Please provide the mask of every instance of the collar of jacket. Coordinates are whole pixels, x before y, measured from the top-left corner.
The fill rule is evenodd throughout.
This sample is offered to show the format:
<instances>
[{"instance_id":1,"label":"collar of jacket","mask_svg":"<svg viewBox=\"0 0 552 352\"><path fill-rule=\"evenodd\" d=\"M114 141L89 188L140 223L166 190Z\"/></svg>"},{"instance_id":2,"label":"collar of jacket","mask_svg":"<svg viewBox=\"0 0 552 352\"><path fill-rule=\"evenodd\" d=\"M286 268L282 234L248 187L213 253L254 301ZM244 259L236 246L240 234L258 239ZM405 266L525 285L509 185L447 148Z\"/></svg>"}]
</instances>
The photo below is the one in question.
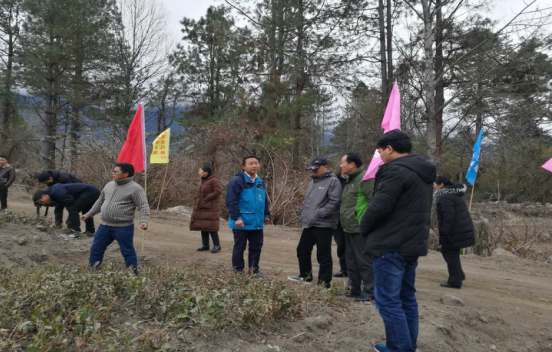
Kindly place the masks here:
<instances>
[{"instance_id":1,"label":"collar of jacket","mask_svg":"<svg viewBox=\"0 0 552 352\"><path fill-rule=\"evenodd\" d=\"M120 186L125 185L133 181L133 177L127 177L127 178L120 180L115 181L116 184Z\"/></svg>"},{"instance_id":2,"label":"collar of jacket","mask_svg":"<svg viewBox=\"0 0 552 352\"><path fill-rule=\"evenodd\" d=\"M3 167L1 166L0 165L0 169L9 168L12 166L8 163L6 163Z\"/></svg>"},{"instance_id":3,"label":"collar of jacket","mask_svg":"<svg viewBox=\"0 0 552 352\"><path fill-rule=\"evenodd\" d=\"M211 178L213 176L212 174L208 174L207 176L201 178L202 182L204 182Z\"/></svg>"},{"instance_id":4,"label":"collar of jacket","mask_svg":"<svg viewBox=\"0 0 552 352\"><path fill-rule=\"evenodd\" d=\"M258 173L254 179L250 179L252 178L244 171L242 172L245 182L248 183L256 183L256 182L259 178Z\"/></svg>"},{"instance_id":5,"label":"collar of jacket","mask_svg":"<svg viewBox=\"0 0 552 352\"><path fill-rule=\"evenodd\" d=\"M467 186L464 184L458 183L454 183L454 184L447 186L444 187L434 192L434 198L436 199L440 198L443 194L454 194L458 195L462 198L464 196L467 190Z\"/></svg>"},{"instance_id":6,"label":"collar of jacket","mask_svg":"<svg viewBox=\"0 0 552 352\"><path fill-rule=\"evenodd\" d=\"M325 178L334 176L333 172L329 170L324 173L325 174L319 175L313 175L312 178L314 182L316 182Z\"/></svg>"},{"instance_id":7,"label":"collar of jacket","mask_svg":"<svg viewBox=\"0 0 552 352\"><path fill-rule=\"evenodd\" d=\"M348 175L347 183L349 183L353 181L357 176L362 175L366 172L366 167L364 166L362 166L356 170L352 172Z\"/></svg>"}]
</instances>

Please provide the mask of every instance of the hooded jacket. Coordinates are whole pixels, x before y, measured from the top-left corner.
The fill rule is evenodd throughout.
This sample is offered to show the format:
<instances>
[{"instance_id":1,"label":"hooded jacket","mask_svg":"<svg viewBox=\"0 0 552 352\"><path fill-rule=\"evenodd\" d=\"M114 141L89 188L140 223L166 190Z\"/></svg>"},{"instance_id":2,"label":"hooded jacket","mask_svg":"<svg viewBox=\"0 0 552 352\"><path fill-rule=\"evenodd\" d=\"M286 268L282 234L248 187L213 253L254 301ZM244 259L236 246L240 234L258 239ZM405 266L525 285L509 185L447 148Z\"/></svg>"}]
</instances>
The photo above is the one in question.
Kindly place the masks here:
<instances>
[{"instance_id":1,"label":"hooded jacket","mask_svg":"<svg viewBox=\"0 0 552 352\"><path fill-rule=\"evenodd\" d=\"M417 154L410 154L385 163L379 168L375 179L374 196L362 218L360 226L360 233L367 237L366 252L371 255L378 256L385 252L395 252L407 256L427 256L431 216L432 196L432 185L436 177L435 165L429 162L424 156Z\"/></svg>"},{"instance_id":2,"label":"hooded jacket","mask_svg":"<svg viewBox=\"0 0 552 352\"><path fill-rule=\"evenodd\" d=\"M337 229L338 217L342 188L341 190L341 184L333 172L329 171L321 175L312 176L313 180L308 186L304 201L300 213L300 224L302 228L319 227Z\"/></svg>"},{"instance_id":3,"label":"hooded jacket","mask_svg":"<svg viewBox=\"0 0 552 352\"><path fill-rule=\"evenodd\" d=\"M49 173L53 179L53 181L52 185L57 184L82 183L83 182L73 175L69 173L58 171L60 170L48 170L47 173Z\"/></svg>"},{"instance_id":4,"label":"hooded jacket","mask_svg":"<svg viewBox=\"0 0 552 352\"><path fill-rule=\"evenodd\" d=\"M7 164L3 167L0 167L0 187L9 188L13 183L15 181L16 175L15 169L9 164Z\"/></svg>"},{"instance_id":5,"label":"hooded jacket","mask_svg":"<svg viewBox=\"0 0 552 352\"><path fill-rule=\"evenodd\" d=\"M201 182L196 192L196 196L194 201L193 210L190 222L190 231L206 231L210 232L215 231L219 231L220 207L220 196L222 192L222 188L218 177L214 175L208 175L206 178L202 178Z\"/></svg>"},{"instance_id":6,"label":"hooded jacket","mask_svg":"<svg viewBox=\"0 0 552 352\"><path fill-rule=\"evenodd\" d=\"M434 197L436 201L436 208L439 224L439 230L440 242L443 247L453 249L457 249L469 247L475 245L475 229L466 203L464 197L467 188L464 184L456 183L449 186L444 187L434 193Z\"/></svg>"},{"instance_id":7,"label":"hooded jacket","mask_svg":"<svg viewBox=\"0 0 552 352\"><path fill-rule=\"evenodd\" d=\"M366 167L362 167L349 174L349 178L348 178L341 197L340 218L343 230L348 233L359 233L359 224L366 209L373 195L374 179L362 180L366 172Z\"/></svg>"},{"instance_id":8,"label":"hooded jacket","mask_svg":"<svg viewBox=\"0 0 552 352\"><path fill-rule=\"evenodd\" d=\"M226 205L228 209L230 217L229 222L229 228L237 230L262 230L264 227L264 219L270 217L269 208L267 199L265 186L263 180L258 176L253 180L242 171L236 174L234 178L228 183L226 197ZM244 227L236 227L234 222L241 219L244 223Z\"/></svg>"}]
</instances>

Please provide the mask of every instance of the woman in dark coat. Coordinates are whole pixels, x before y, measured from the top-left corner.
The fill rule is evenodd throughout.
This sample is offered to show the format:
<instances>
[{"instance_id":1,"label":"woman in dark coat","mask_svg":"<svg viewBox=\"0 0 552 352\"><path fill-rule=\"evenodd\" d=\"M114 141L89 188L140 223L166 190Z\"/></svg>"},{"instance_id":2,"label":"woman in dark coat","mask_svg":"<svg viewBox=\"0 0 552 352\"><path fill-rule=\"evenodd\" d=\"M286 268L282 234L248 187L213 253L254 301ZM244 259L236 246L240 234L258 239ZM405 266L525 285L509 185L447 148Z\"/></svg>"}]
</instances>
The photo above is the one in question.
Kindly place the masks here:
<instances>
[{"instance_id":1,"label":"woman in dark coat","mask_svg":"<svg viewBox=\"0 0 552 352\"><path fill-rule=\"evenodd\" d=\"M461 288L462 282L465 278L460 259L460 249L475 245L475 232L473 223L467 206L463 197L466 192L466 186L459 183L452 183L448 177L444 176L438 176L434 182L436 210L438 216L440 241L442 254L447 264L449 275L448 282L440 285L449 288Z\"/></svg>"},{"instance_id":2,"label":"woman in dark coat","mask_svg":"<svg viewBox=\"0 0 552 352\"><path fill-rule=\"evenodd\" d=\"M201 231L202 241L202 246L196 251L209 251L209 236L211 236L213 243L212 253L219 253L221 249L218 233L219 229L220 209L220 196L222 192L221 184L216 176L212 175L212 171L210 167L206 165L199 168L198 173L201 179L201 183L198 188L196 193L190 225L190 231Z\"/></svg>"}]
</instances>

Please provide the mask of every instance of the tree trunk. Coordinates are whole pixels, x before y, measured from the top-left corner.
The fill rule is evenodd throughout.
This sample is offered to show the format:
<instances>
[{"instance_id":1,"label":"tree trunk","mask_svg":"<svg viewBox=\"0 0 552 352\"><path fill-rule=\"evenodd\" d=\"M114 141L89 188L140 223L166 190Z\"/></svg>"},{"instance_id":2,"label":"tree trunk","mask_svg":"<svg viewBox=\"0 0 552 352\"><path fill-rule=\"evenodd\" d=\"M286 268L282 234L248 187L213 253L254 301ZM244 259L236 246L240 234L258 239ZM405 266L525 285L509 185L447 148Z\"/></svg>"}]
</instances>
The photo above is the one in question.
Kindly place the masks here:
<instances>
[{"instance_id":1,"label":"tree trunk","mask_svg":"<svg viewBox=\"0 0 552 352\"><path fill-rule=\"evenodd\" d=\"M55 110L56 99L54 91L54 84L53 80L54 70L53 64L50 64L49 73L49 81L47 91L45 98L46 104L45 130L43 144L43 169L46 170L55 168L55 145L57 121Z\"/></svg>"},{"instance_id":2,"label":"tree trunk","mask_svg":"<svg viewBox=\"0 0 552 352\"><path fill-rule=\"evenodd\" d=\"M431 161L435 163L436 157L436 151L437 147L436 140L435 98L435 81L434 58L433 46L434 42L433 13L432 13L430 0L420 0L423 8L423 15L424 27L423 31L424 37L424 58L425 62L424 79L424 87L426 114L426 141L428 149L427 154Z\"/></svg>"},{"instance_id":3,"label":"tree trunk","mask_svg":"<svg viewBox=\"0 0 552 352\"><path fill-rule=\"evenodd\" d=\"M19 5L16 4L11 6L8 13L7 24L8 28L7 39L5 40L7 48L6 49L7 52L6 67L4 74L4 87L3 85L4 93L3 102L1 103L0 122L0 135L5 137L9 136L13 110L12 95L13 82L12 75L13 71L14 52L18 31ZM1 141L4 138L0 138Z\"/></svg>"},{"instance_id":4,"label":"tree trunk","mask_svg":"<svg viewBox=\"0 0 552 352\"><path fill-rule=\"evenodd\" d=\"M306 83L305 61L303 49L304 31L303 4L303 0L299 0L299 19L297 27L297 56L299 60L299 64L297 68L296 95L295 93L296 105L296 110L293 123L294 136L293 149L293 169L297 171L302 170L301 161L301 119L302 115L301 100L303 90Z\"/></svg>"},{"instance_id":5,"label":"tree trunk","mask_svg":"<svg viewBox=\"0 0 552 352\"><path fill-rule=\"evenodd\" d=\"M378 11L379 30L380 46L380 59L381 71L382 93L382 109L385 109L389 95L389 85L387 69L386 50L385 20L384 9L384 0L379 0Z\"/></svg>"},{"instance_id":6,"label":"tree trunk","mask_svg":"<svg viewBox=\"0 0 552 352\"><path fill-rule=\"evenodd\" d=\"M444 97L444 77L442 76L443 68L443 32L442 9L441 0L436 0L436 26L435 39L436 43L435 64L435 74L438 79L435 86L435 104L436 148L435 164L439 169L441 153L441 144L443 128L443 110L442 108L445 102Z\"/></svg>"},{"instance_id":7,"label":"tree trunk","mask_svg":"<svg viewBox=\"0 0 552 352\"><path fill-rule=\"evenodd\" d=\"M387 0L387 34L386 32L387 38L387 66L388 88L388 96L391 92L394 79L393 56L393 44L392 39L393 39L392 16L392 0Z\"/></svg>"}]
</instances>

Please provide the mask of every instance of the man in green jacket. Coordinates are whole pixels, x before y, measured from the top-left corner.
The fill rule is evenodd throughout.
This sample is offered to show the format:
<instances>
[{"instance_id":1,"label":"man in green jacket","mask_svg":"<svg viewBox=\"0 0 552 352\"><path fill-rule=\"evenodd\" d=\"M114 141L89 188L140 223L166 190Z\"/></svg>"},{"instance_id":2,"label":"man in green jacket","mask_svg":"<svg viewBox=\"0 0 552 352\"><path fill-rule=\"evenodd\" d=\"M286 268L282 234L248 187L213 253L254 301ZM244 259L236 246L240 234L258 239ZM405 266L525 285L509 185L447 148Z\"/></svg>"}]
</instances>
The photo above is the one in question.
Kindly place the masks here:
<instances>
[{"instance_id":1,"label":"man in green jacket","mask_svg":"<svg viewBox=\"0 0 552 352\"><path fill-rule=\"evenodd\" d=\"M348 272L350 287L349 297L354 297L356 301L363 302L368 302L374 300L374 283L373 256L364 254L366 239L360 235L359 225L360 221L370 202L373 196L374 179L362 181L366 171L366 167L362 167L362 160L360 155L356 153L349 153L341 158L341 167L342 173L348 175L348 178L342 194L340 212L340 216L341 224L345 233L347 270Z\"/></svg>"}]
</instances>

